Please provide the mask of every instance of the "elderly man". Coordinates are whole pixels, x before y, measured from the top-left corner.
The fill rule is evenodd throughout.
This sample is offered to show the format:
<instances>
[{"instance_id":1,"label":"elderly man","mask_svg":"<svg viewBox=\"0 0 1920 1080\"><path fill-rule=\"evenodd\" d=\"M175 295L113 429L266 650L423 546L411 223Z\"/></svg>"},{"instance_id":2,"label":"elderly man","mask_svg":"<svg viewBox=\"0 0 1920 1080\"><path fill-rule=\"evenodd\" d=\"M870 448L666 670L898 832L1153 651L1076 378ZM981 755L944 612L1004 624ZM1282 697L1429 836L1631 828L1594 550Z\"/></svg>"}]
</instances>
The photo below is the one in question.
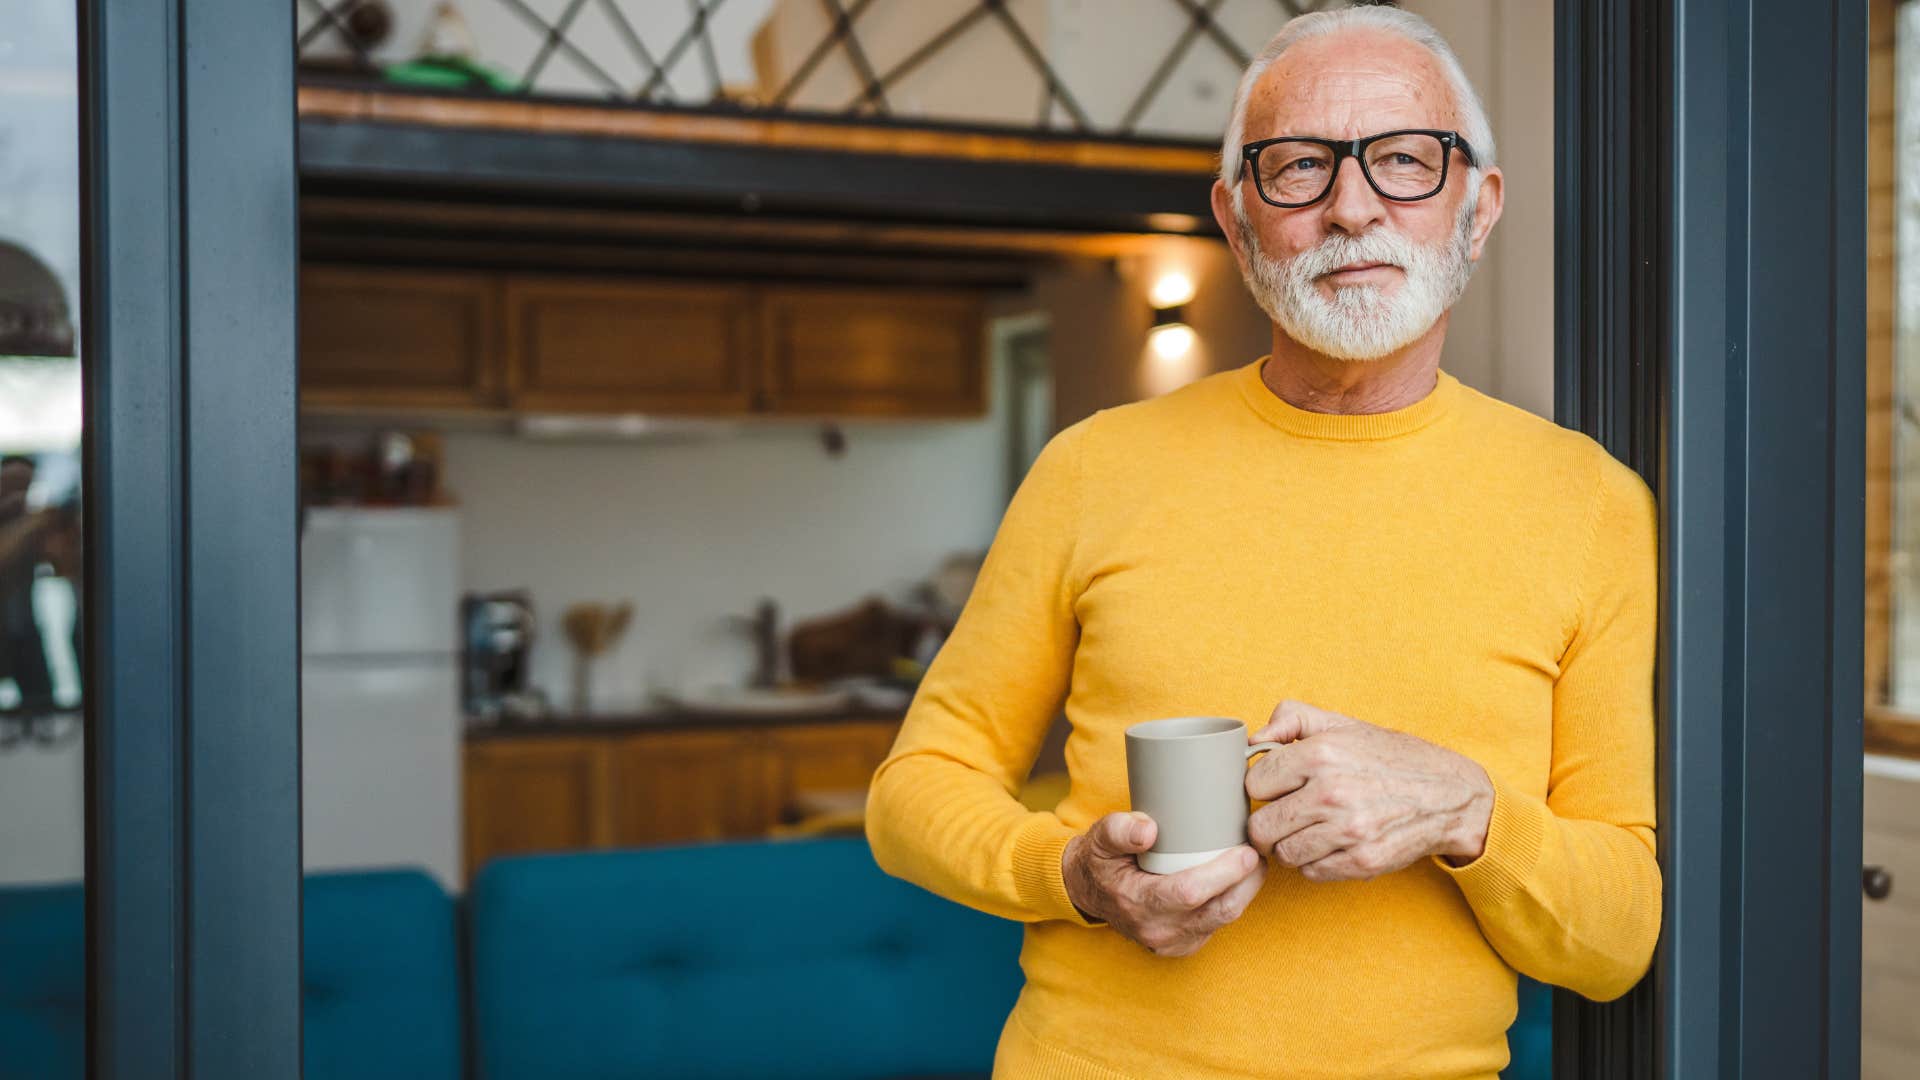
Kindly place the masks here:
<instances>
[{"instance_id":1,"label":"elderly man","mask_svg":"<svg viewBox=\"0 0 1920 1080\"><path fill-rule=\"evenodd\" d=\"M883 868L960 902L1027 923L1023 990L1000 1038L995 1075L1015 1077L1493 1077L1504 1066L1518 971L1601 1000L1621 995L1648 969L1661 911L1654 837L1652 682L1656 609L1656 513L1647 486L1590 440L1470 390L1439 366L1449 313L1502 210L1502 182L1485 113L1444 41L1418 17L1372 6L1293 20L1244 75L1212 201L1250 290L1273 321L1271 354L1152 400L1103 410L1050 441L1006 513L962 618L930 669L870 794L868 836ZM1241 717L1252 739L1286 743L1249 769L1250 843L1162 877L1137 866L1157 827L1129 807L1122 732L1135 721L1182 715ZM1030 812L1014 799L1064 693L1071 791L1053 812Z\"/></svg>"}]
</instances>

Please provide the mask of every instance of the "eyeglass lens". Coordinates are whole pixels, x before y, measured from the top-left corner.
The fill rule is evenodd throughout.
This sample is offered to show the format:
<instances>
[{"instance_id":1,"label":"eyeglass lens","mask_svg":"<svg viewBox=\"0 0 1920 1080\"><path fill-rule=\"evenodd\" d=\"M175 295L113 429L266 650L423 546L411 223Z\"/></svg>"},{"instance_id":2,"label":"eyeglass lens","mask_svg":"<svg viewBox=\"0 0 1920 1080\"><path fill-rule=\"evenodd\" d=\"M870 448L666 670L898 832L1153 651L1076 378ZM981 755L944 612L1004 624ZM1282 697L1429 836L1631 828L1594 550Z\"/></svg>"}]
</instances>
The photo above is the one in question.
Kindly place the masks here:
<instances>
[{"instance_id":1,"label":"eyeglass lens","mask_svg":"<svg viewBox=\"0 0 1920 1080\"><path fill-rule=\"evenodd\" d=\"M1366 172L1383 193L1393 198L1412 199L1427 197L1437 192L1443 182L1448 149L1438 137L1425 134L1402 134L1379 140L1363 148L1362 159ZM1267 145L1257 152L1255 176L1264 197L1283 203L1304 203L1316 200L1330 187L1334 176L1335 153L1330 147L1310 142L1280 142Z\"/></svg>"}]
</instances>

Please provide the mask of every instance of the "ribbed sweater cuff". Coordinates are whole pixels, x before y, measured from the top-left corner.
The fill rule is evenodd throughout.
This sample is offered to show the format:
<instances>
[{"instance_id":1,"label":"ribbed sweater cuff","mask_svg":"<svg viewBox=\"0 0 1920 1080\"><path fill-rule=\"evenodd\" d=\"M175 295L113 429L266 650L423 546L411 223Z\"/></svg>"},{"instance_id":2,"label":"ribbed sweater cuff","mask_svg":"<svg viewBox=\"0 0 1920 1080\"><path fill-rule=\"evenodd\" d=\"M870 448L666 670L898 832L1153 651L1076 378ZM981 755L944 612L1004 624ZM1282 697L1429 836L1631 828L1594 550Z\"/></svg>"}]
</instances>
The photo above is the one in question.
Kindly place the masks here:
<instances>
[{"instance_id":1,"label":"ribbed sweater cuff","mask_svg":"<svg viewBox=\"0 0 1920 1080\"><path fill-rule=\"evenodd\" d=\"M1499 907L1513 898L1535 872L1551 810L1542 802L1516 791L1490 776L1495 794L1484 849L1476 859L1457 868L1438 855L1431 860L1456 881L1473 907Z\"/></svg>"},{"instance_id":2,"label":"ribbed sweater cuff","mask_svg":"<svg viewBox=\"0 0 1920 1080\"><path fill-rule=\"evenodd\" d=\"M1085 919L1072 902L1064 882L1062 864L1064 847L1078 833L1052 814L1043 812L1035 814L1015 833L1012 859L1014 883L1019 901L1045 919L1065 919L1082 926L1100 925Z\"/></svg>"}]
</instances>

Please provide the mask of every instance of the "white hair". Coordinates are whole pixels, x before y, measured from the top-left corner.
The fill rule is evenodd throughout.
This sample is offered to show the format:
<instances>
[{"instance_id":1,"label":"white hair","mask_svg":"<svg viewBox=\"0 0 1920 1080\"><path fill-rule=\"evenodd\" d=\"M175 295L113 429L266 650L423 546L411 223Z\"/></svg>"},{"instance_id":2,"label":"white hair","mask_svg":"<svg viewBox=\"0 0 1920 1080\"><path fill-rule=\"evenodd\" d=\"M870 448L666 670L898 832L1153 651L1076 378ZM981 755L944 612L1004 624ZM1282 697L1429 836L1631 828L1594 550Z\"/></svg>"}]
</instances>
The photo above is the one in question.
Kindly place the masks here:
<instances>
[{"instance_id":1,"label":"white hair","mask_svg":"<svg viewBox=\"0 0 1920 1080\"><path fill-rule=\"evenodd\" d=\"M1230 189L1235 210L1244 215L1244 195L1236 179L1240 167L1246 112L1251 91L1264 73L1286 50L1301 41L1355 29L1373 29L1397 34L1426 49L1434 56L1449 83L1464 137L1473 150L1474 166L1468 173L1470 197L1478 192L1476 181L1481 171L1496 164L1496 149L1493 133L1482 103L1449 44L1429 22L1414 13L1387 6L1363 6L1303 14L1290 20L1249 64L1239 84L1229 122L1222 144L1220 179Z\"/></svg>"}]
</instances>

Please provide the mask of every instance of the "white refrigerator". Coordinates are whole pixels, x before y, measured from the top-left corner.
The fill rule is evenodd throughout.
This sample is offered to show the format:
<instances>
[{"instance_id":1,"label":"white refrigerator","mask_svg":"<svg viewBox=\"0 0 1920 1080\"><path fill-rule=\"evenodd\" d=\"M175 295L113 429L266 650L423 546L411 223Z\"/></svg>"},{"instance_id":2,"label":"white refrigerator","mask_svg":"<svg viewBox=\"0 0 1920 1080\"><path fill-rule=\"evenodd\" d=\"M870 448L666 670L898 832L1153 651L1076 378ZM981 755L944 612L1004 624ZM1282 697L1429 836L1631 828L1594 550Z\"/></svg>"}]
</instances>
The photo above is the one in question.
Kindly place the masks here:
<instances>
[{"instance_id":1,"label":"white refrigerator","mask_svg":"<svg viewBox=\"0 0 1920 1080\"><path fill-rule=\"evenodd\" d=\"M307 515L302 544L303 837L305 866L308 870L408 866L428 869L451 891L461 888L461 719L458 670L459 526L456 512L437 508L312 508Z\"/></svg>"}]
</instances>

